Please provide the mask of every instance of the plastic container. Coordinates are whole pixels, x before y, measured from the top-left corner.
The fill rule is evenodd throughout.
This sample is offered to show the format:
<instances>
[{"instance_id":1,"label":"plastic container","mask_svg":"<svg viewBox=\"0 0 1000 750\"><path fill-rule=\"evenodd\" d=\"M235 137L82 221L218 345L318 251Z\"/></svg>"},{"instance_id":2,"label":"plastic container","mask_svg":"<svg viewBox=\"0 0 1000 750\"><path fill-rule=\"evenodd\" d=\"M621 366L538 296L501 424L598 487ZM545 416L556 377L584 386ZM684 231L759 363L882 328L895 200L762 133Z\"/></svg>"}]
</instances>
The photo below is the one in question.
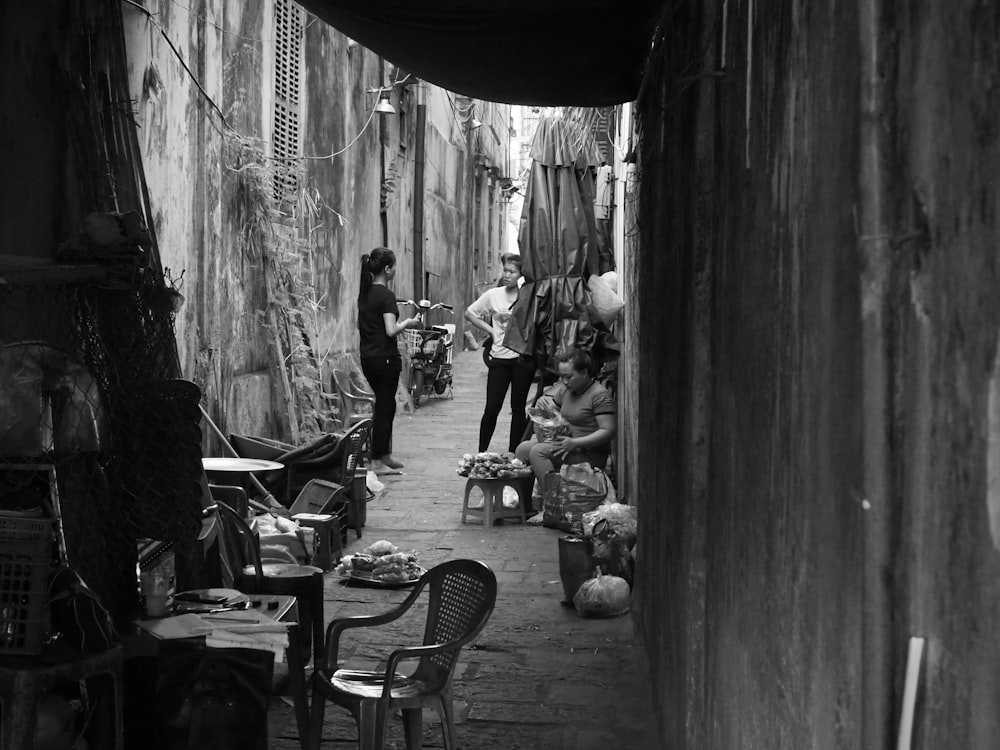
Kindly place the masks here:
<instances>
[{"instance_id":1,"label":"plastic container","mask_svg":"<svg viewBox=\"0 0 1000 750\"><path fill-rule=\"evenodd\" d=\"M0 514L0 653L27 654L41 653L44 609L47 599L47 580L51 561L53 532L51 519L31 518Z\"/></svg>"}]
</instances>

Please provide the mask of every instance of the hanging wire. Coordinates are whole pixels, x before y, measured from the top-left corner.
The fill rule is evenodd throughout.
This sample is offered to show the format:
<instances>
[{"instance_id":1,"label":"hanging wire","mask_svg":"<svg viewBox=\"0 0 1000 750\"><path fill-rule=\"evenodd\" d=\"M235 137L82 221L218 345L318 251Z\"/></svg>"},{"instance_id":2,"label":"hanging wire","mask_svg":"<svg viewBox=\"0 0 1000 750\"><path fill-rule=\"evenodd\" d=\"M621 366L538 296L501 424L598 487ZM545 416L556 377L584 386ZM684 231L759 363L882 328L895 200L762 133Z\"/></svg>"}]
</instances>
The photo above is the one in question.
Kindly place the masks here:
<instances>
[{"instance_id":1,"label":"hanging wire","mask_svg":"<svg viewBox=\"0 0 1000 750\"><path fill-rule=\"evenodd\" d=\"M274 40L266 39L262 39L243 35L236 32L232 32L213 22L204 16L198 14L189 7L184 5L176 0L169 0L170 3L188 12L191 16L200 20L229 36L248 41L271 44ZM130 0L124 0L134 5Z\"/></svg>"},{"instance_id":2,"label":"hanging wire","mask_svg":"<svg viewBox=\"0 0 1000 750\"><path fill-rule=\"evenodd\" d=\"M368 128L374 117L379 100L376 96L375 102L364 125L359 133L344 147L327 155L320 156L306 155L302 155L296 158L306 160L318 160L331 159L344 153L352 147L362 136Z\"/></svg>"}]
</instances>

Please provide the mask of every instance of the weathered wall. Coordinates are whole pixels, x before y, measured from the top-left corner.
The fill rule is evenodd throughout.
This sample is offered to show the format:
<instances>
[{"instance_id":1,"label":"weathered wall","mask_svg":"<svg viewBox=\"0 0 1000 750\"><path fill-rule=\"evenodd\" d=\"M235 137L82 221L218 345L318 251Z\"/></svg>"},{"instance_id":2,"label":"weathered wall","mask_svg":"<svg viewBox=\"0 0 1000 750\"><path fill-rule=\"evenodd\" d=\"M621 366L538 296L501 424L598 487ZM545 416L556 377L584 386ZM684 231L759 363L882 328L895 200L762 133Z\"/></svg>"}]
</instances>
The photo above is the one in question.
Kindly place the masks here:
<instances>
[{"instance_id":1,"label":"weathered wall","mask_svg":"<svg viewBox=\"0 0 1000 750\"><path fill-rule=\"evenodd\" d=\"M641 519L634 615L650 659L665 748L863 748L895 746L908 637L929 638L914 747L994 747L1000 745L998 659L1000 556L990 536L987 497L988 449L998 450L986 416L997 337L996 214L997 8L970 0L943 7L928 1L890 4L879 39L888 112L877 121L886 139L888 237L859 236L870 190L861 190L863 61L863 3L676 3L654 55L639 109L642 122L640 250L625 263L636 303L625 307L630 354L624 372L635 389L634 461L628 468ZM885 496L872 484L874 457L888 455ZM862 285L884 261L885 285ZM884 416L866 409L885 389ZM884 330L867 325L875 309L885 314ZM889 432L866 429L883 416Z\"/></svg>"},{"instance_id":2,"label":"weathered wall","mask_svg":"<svg viewBox=\"0 0 1000 750\"><path fill-rule=\"evenodd\" d=\"M184 373L202 386L212 413L223 429L289 437L279 359L267 314L266 283L275 266L247 250L245 203L233 145L248 138L270 154L274 79L272 2L240 4L209 0L196 13L162 0L149 6L152 16L133 6L123 5L131 82L162 260L176 280L183 273L181 291L186 299L176 324ZM325 374L330 364L344 364L357 357L356 303L361 255L385 243L397 252L398 268L394 288L400 300L415 296L413 232L415 204L419 197L424 203L424 269L431 272L431 296L462 308L471 302L468 204L472 179L468 150L475 145L455 116L448 94L398 71L322 22L304 24L300 118L303 173L299 188L300 200L275 219L290 226L307 249L299 266L299 292L312 303L307 326L311 344ZM427 104L424 190L418 197L415 176L417 103ZM371 114L377 98L369 89L399 82L390 93L397 115ZM496 232L489 240L495 255L503 238ZM381 221L385 201L385 239Z\"/></svg>"}]
</instances>

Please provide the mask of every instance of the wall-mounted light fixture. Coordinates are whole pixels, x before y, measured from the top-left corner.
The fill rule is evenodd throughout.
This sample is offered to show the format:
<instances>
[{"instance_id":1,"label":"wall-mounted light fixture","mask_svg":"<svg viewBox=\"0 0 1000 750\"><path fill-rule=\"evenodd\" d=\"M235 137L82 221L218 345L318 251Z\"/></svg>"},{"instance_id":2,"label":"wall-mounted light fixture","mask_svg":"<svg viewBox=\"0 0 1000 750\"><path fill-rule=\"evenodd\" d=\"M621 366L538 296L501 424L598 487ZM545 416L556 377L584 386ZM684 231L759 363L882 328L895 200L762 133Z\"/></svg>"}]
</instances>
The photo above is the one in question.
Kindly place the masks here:
<instances>
[{"instance_id":1,"label":"wall-mounted light fixture","mask_svg":"<svg viewBox=\"0 0 1000 750\"><path fill-rule=\"evenodd\" d=\"M379 100L374 107L375 112L381 114L395 114L396 112L390 101L391 86L384 86L377 88L366 89L368 94L375 94L379 96Z\"/></svg>"},{"instance_id":2,"label":"wall-mounted light fixture","mask_svg":"<svg viewBox=\"0 0 1000 750\"><path fill-rule=\"evenodd\" d=\"M380 98L374 109L378 114L395 114L396 111L390 102L389 95L388 93L382 93Z\"/></svg>"}]
</instances>

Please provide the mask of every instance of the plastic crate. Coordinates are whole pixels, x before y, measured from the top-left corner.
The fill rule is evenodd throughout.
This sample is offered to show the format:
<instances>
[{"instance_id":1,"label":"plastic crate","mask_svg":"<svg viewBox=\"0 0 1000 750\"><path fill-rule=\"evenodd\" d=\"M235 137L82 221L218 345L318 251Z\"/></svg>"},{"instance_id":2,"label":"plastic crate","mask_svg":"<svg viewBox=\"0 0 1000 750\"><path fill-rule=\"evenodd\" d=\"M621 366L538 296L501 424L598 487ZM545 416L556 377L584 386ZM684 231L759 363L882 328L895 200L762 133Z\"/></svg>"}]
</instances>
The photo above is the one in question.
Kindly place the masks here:
<instances>
[{"instance_id":1,"label":"plastic crate","mask_svg":"<svg viewBox=\"0 0 1000 750\"><path fill-rule=\"evenodd\" d=\"M39 654L42 646L43 615L47 597L47 582L51 561L53 532L51 519L0 515L0 653Z\"/></svg>"}]
</instances>

